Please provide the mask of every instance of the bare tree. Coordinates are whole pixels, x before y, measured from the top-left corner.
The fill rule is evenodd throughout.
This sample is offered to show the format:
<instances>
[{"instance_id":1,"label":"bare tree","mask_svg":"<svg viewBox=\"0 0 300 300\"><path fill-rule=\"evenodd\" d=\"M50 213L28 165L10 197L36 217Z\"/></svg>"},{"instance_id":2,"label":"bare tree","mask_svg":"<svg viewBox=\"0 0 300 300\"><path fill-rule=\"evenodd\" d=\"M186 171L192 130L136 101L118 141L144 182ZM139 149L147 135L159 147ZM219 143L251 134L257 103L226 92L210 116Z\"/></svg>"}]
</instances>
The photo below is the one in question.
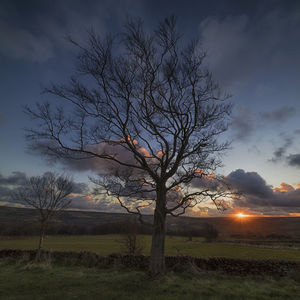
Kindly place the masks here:
<instances>
[{"instance_id":1,"label":"bare tree","mask_svg":"<svg viewBox=\"0 0 300 300\"><path fill-rule=\"evenodd\" d=\"M68 197L72 191L73 187L71 180L67 177L50 172L46 172L44 175L31 177L18 190L15 196L21 201L33 208L36 209L39 215L40 231L39 243L37 252L36 259L40 260L41 251L46 230L50 220L61 211L67 207L68 207L71 202L71 198Z\"/></svg>"},{"instance_id":2,"label":"bare tree","mask_svg":"<svg viewBox=\"0 0 300 300\"><path fill-rule=\"evenodd\" d=\"M214 173L217 167L221 164L220 153L228 147L228 143L217 141L220 135L227 130L232 105L226 102L228 95L222 94L205 65L206 54L201 50L197 41L186 43L177 31L175 18L171 17L161 22L153 32L146 32L141 20L130 20L125 24L125 32L113 38L109 35L102 39L93 32L89 33L88 45L82 46L71 40L80 49L77 66L77 72L67 85L52 85L45 91L63 100L63 106L53 109L49 103L39 104L34 108L27 107L26 112L39 123L37 129L29 130L27 136L32 146L46 156L76 163L85 160L93 161L94 169L100 176L92 180L98 185L97 193L103 192L119 201L120 205L129 212L140 216L140 221L147 208L154 213L150 268L152 274L164 273L165 265L164 255L166 215L179 215L209 197L221 210L224 202L221 198L228 194L221 181Z\"/></svg>"},{"instance_id":3,"label":"bare tree","mask_svg":"<svg viewBox=\"0 0 300 300\"><path fill-rule=\"evenodd\" d=\"M134 221L128 221L126 225L126 231L123 235L119 241L121 245L121 251L127 255L133 255L133 256L137 255L141 255L144 249L144 242L143 238L139 236L137 231L138 231L137 221L135 218Z\"/></svg>"}]
</instances>

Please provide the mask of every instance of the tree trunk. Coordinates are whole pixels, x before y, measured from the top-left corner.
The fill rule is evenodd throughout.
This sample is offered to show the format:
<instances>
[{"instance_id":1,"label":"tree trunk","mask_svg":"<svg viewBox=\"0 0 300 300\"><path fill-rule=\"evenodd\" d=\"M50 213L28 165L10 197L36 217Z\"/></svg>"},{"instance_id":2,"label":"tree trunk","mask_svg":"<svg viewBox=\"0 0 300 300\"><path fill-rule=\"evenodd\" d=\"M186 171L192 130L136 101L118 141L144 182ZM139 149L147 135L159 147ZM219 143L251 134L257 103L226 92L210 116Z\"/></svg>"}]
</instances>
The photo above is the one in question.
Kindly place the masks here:
<instances>
[{"instance_id":1,"label":"tree trunk","mask_svg":"<svg viewBox=\"0 0 300 300\"><path fill-rule=\"evenodd\" d=\"M165 220L166 222L165 204L166 194L158 192L155 212L154 213L154 219L153 228L152 241L150 261L150 275L155 276L165 273Z\"/></svg>"},{"instance_id":2,"label":"tree trunk","mask_svg":"<svg viewBox=\"0 0 300 300\"><path fill-rule=\"evenodd\" d=\"M36 257L36 261L40 261L41 257L41 251L43 244L45 232L45 224L42 223L41 225L40 232L39 243L37 252Z\"/></svg>"}]
</instances>

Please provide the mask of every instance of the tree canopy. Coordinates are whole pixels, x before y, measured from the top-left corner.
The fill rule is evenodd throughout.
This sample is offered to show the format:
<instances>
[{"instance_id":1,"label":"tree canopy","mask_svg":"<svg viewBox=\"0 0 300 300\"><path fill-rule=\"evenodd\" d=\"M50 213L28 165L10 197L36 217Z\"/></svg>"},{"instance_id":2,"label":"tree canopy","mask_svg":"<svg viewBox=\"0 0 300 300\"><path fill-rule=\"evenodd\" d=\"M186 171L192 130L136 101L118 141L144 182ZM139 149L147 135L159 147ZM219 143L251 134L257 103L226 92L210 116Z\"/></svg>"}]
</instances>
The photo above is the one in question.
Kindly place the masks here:
<instances>
[{"instance_id":1,"label":"tree canopy","mask_svg":"<svg viewBox=\"0 0 300 300\"><path fill-rule=\"evenodd\" d=\"M228 96L220 91L205 63L206 53L202 50L197 41L185 42L177 30L176 20L173 16L159 23L158 27L150 32L145 30L143 23L140 19L129 19L122 33L114 37L108 35L103 38L98 36L94 31L89 32L88 45L80 45L71 40L79 50L76 67L77 71L68 84L53 84L45 91L62 99L63 105L55 109L48 103L38 104L35 109L27 107L26 112L37 121L38 126L28 131L27 136L32 146L48 157L57 158L63 161L70 160L77 164L87 161L92 161L92 169L100 175L93 180L98 186L98 192L104 191L118 200L120 204L130 212L140 215L145 207L152 207L154 214L151 270L155 273L164 269L164 248L165 218L167 214L176 215L183 214L187 208L194 206L208 197L220 208L224 207L222 197L227 196L226 184L214 173L221 162L219 154L228 148L228 143L220 141L220 135L226 131L230 120L231 104L226 101Z\"/></svg>"}]
</instances>

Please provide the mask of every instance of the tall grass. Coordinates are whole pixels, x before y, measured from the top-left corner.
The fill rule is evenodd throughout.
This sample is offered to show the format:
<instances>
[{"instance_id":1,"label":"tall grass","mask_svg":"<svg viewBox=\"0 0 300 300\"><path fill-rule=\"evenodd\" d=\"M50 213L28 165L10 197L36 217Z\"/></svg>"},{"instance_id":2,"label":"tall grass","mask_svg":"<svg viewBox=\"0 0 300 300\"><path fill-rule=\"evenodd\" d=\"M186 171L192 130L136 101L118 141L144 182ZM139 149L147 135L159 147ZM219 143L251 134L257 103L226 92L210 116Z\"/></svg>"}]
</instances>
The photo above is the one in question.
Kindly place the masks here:
<instances>
[{"instance_id":1,"label":"tall grass","mask_svg":"<svg viewBox=\"0 0 300 300\"><path fill-rule=\"evenodd\" d=\"M299 279L293 278L275 278L231 277L214 274L176 273L169 273L161 280L151 281L144 272L125 269L100 269L75 266L62 266L50 264L30 264L24 261L14 262L3 259L0 262L0 299L65 299L144 299L148 300L175 299L253 299L261 300L266 299L299 299L300 291Z\"/></svg>"}]
</instances>

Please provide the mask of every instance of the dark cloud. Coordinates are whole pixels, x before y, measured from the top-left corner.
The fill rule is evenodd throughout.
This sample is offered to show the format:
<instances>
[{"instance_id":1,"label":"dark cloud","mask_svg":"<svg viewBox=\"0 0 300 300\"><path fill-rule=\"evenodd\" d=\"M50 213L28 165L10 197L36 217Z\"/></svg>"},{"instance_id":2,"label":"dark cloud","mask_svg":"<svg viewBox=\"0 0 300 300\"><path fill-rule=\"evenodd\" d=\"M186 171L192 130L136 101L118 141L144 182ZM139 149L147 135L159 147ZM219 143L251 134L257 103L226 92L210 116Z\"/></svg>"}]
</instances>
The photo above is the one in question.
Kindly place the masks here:
<instances>
[{"instance_id":1,"label":"dark cloud","mask_svg":"<svg viewBox=\"0 0 300 300\"><path fill-rule=\"evenodd\" d=\"M266 184L265 180L256 172L246 172L240 169L230 173L226 178L233 188L241 192L243 196L242 198L235 201L235 207L265 207L266 210L272 207L280 207L283 209L287 209L289 210L294 207L300 208L300 189L298 184L296 189L290 185L286 183L282 183L280 187L272 189L272 187Z\"/></svg>"},{"instance_id":2,"label":"dark cloud","mask_svg":"<svg viewBox=\"0 0 300 300\"><path fill-rule=\"evenodd\" d=\"M118 201L105 195L100 195L102 196L95 197L88 195L74 195L76 196L72 196L72 200L71 204L69 208L71 209L82 210L89 210L107 212L120 213L124 213L127 211L123 208L122 208ZM125 201L127 207L133 210L135 210L134 202L132 202L124 200L124 203ZM153 213L153 211L151 207L150 207L146 209L142 209L140 210L144 213Z\"/></svg>"},{"instance_id":3,"label":"dark cloud","mask_svg":"<svg viewBox=\"0 0 300 300\"><path fill-rule=\"evenodd\" d=\"M41 63L46 62L62 50L69 50L72 46L66 42L66 36L70 36L78 42L82 43L86 41L88 29L95 28L99 34L115 28L116 24L122 23L126 17L126 11L129 11L132 4L132 0L116 1L115 0L113 6L110 1L89 1L89 4L84 4L80 1L62 1L56 0L40 3L36 1L24 4L20 1L12 1L13 5L7 5L5 0L0 3L0 33L1 39L0 48L0 52L8 57ZM134 5L138 7L138 1Z\"/></svg>"},{"instance_id":4,"label":"dark cloud","mask_svg":"<svg viewBox=\"0 0 300 300\"><path fill-rule=\"evenodd\" d=\"M226 178L227 181L236 189L243 192L244 194L257 196L263 198L267 198L271 196L273 192L272 191L271 187L267 185L265 181L258 173L254 172L246 172L242 169L238 169L230 173Z\"/></svg>"},{"instance_id":5,"label":"dark cloud","mask_svg":"<svg viewBox=\"0 0 300 300\"><path fill-rule=\"evenodd\" d=\"M213 17L208 17L200 24L201 46L208 50L209 56L209 64L218 80L226 87L239 86L251 81L256 75L266 71L275 70L282 73L284 68L287 70L292 69L296 71L299 66L300 56L299 51L293 51L293 45L299 46L298 34L298 30L300 23L300 16L297 9L288 11L276 8L270 8L267 10L258 10L256 14L251 16L246 14L236 15L235 16L229 15L223 18Z\"/></svg>"},{"instance_id":6,"label":"dark cloud","mask_svg":"<svg viewBox=\"0 0 300 300\"><path fill-rule=\"evenodd\" d=\"M294 116L296 112L295 108L287 106L284 106L280 108L272 111L262 113L261 116L261 118L265 121L277 123L281 123L287 121L290 117Z\"/></svg>"},{"instance_id":7,"label":"dark cloud","mask_svg":"<svg viewBox=\"0 0 300 300\"><path fill-rule=\"evenodd\" d=\"M125 142L121 141L116 141L104 142L93 145L86 145L85 149L97 155L108 155L113 157L117 160L121 162L121 164L112 160L95 157L88 156L82 153L62 153L61 157L56 157L49 148L56 150L57 146L54 142L42 141L43 142L38 142L31 145L32 150L35 153L43 155L47 158L50 164L53 163L58 162L69 169L77 171L91 171L98 174L105 175L111 175L117 172L119 175L126 174L132 171L132 175L140 175L144 174L144 171L134 168L136 166L137 162L132 152L128 148ZM151 156L146 148L140 146L135 139L133 142L137 151L139 151L145 158L150 165L157 167L157 159L153 155ZM157 157L160 154L156 153Z\"/></svg>"},{"instance_id":8,"label":"dark cloud","mask_svg":"<svg viewBox=\"0 0 300 300\"><path fill-rule=\"evenodd\" d=\"M232 172L227 176L221 178L222 180L213 175L203 178L195 179L191 184L197 188L209 188L215 190L219 187L224 188L224 181L233 189L242 193L242 197L233 201L233 208L246 208L257 214L287 214L300 211L300 183L296 188L284 182L277 188L272 188L257 172L247 172L241 169ZM94 196L91 194L87 184L83 183L74 183L75 188L73 194L71 195L72 201L70 209L106 211L111 212L124 212L117 201L104 195ZM21 184L23 184L23 179L26 175L20 172L15 172L12 176L5 177L1 175L0 188L0 205L20 206L21 203L15 200L12 196L15 189ZM181 195L180 190L172 190L167 199L174 201ZM135 202L128 198L124 200L128 206L134 208ZM147 213L151 213L153 208L149 207ZM206 213L213 214L213 208Z\"/></svg>"},{"instance_id":9,"label":"dark cloud","mask_svg":"<svg viewBox=\"0 0 300 300\"><path fill-rule=\"evenodd\" d=\"M106 198L104 196L100 199L91 195L91 192L87 183L73 182L73 188L72 193L70 196L72 200L71 204L69 208L72 209L95 210L108 211L121 211L116 208L120 208L118 204L112 201L101 201ZM27 207L27 204L18 199L15 198L14 195L18 188L24 184L25 184L28 177L25 173L19 172L15 172L9 176L4 176L0 174L0 206L3 205L17 207Z\"/></svg>"},{"instance_id":10,"label":"dark cloud","mask_svg":"<svg viewBox=\"0 0 300 300\"><path fill-rule=\"evenodd\" d=\"M12 175L6 177L1 174L0 175L0 185L21 185L25 183L27 179L26 174L22 172L12 172Z\"/></svg>"},{"instance_id":11,"label":"dark cloud","mask_svg":"<svg viewBox=\"0 0 300 300\"><path fill-rule=\"evenodd\" d=\"M127 170L127 167L122 167L117 163L113 161L96 157L92 158L84 158L78 157L78 159L62 158L59 159L59 162L73 170L80 171L91 171L105 175L106 174L111 174L118 170L123 169ZM135 164L135 160L132 153L119 144L114 144L102 143L97 145L91 146L86 147L98 154L104 154L115 155L116 159L120 160L124 163Z\"/></svg>"},{"instance_id":12,"label":"dark cloud","mask_svg":"<svg viewBox=\"0 0 300 300\"><path fill-rule=\"evenodd\" d=\"M120 205L111 201L106 201L105 196L104 196L100 199L92 197L89 195L72 195L72 201L69 208L71 209L84 210L106 211L115 212L121 212Z\"/></svg>"},{"instance_id":13,"label":"dark cloud","mask_svg":"<svg viewBox=\"0 0 300 300\"><path fill-rule=\"evenodd\" d=\"M85 183L79 183L73 182L73 190L72 188L73 193L80 194L88 193L89 192L89 188L87 184Z\"/></svg>"},{"instance_id":14,"label":"dark cloud","mask_svg":"<svg viewBox=\"0 0 300 300\"><path fill-rule=\"evenodd\" d=\"M238 169L227 176L221 177L207 176L195 179L190 184L195 188L208 188L212 190L225 189L227 183L234 190L239 191L243 195L242 199L233 201L236 207L242 206L245 207L286 207L290 209L292 207L300 207L300 189L289 189L273 189L257 172L246 172L242 169ZM62 162L75 170L90 170L105 175L114 174L115 170L120 170L120 166L103 159L92 159L90 160L66 160ZM112 154L116 157L124 162L133 163L134 159L128 151L118 143L108 144L94 145L95 149L99 154L103 153ZM285 144L274 152L274 157L278 158L284 156L287 147L292 143L291 138L282 134ZM170 199L180 199L181 194L174 190L168 197ZM289 156L291 164L297 164L299 156ZM131 190L132 187L122 186L122 195L127 196L126 191ZM144 199L146 190L143 187L139 198ZM113 185L110 191L114 192L119 186ZM147 155L146 149L141 148L140 151ZM125 167L124 171L129 168ZM145 198L152 198L150 196Z\"/></svg>"},{"instance_id":15,"label":"dark cloud","mask_svg":"<svg viewBox=\"0 0 300 300\"><path fill-rule=\"evenodd\" d=\"M275 211L288 214L296 209L300 210L300 184L298 184L296 188L284 182L278 188L274 188L266 183L266 181L256 172L247 172L242 169L238 169L221 178L221 180L214 176L204 179L203 178L192 181L193 186L202 188L209 187L215 190L219 187L222 188L229 186L232 191L240 192L241 196L233 199L232 208L250 208L253 212L266 214L264 213Z\"/></svg>"},{"instance_id":16,"label":"dark cloud","mask_svg":"<svg viewBox=\"0 0 300 300\"><path fill-rule=\"evenodd\" d=\"M285 209L290 210L296 207L300 209L300 189L296 189L295 191L278 192L274 192L272 198L263 198L255 196L246 196L245 198L245 202L243 202L244 206L246 204L250 207L254 205L254 206L275 207L281 207L282 209L287 208Z\"/></svg>"},{"instance_id":17,"label":"dark cloud","mask_svg":"<svg viewBox=\"0 0 300 300\"><path fill-rule=\"evenodd\" d=\"M217 177L213 174L207 174L209 175L204 175L197 177L196 177L192 180L190 184L195 188L204 189L208 189L212 191L215 191L226 188L224 184L225 184L224 177Z\"/></svg>"},{"instance_id":18,"label":"dark cloud","mask_svg":"<svg viewBox=\"0 0 300 300\"><path fill-rule=\"evenodd\" d=\"M0 22L0 36L1 34L0 52L5 55L13 58L22 59L28 60L36 62L42 62L46 61L53 56L53 46L49 38L44 35L35 35L27 30L18 28L19 27L13 27L3 22Z\"/></svg>"},{"instance_id":19,"label":"dark cloud","mask_svg":"<svg viewBox=\"0 0 300 300\"><path fill-rule=\"evenodd\" d=\"M14 172L9 176L4 176L0 173L0 202L3 204L8 205L25 204L21 200L17 200L14 195L18 188L26 183L29 177L25 173L21 172ZM90 191L88 186L86 183L74 182L73 180L73 195L75 198L80 196L84 199L90 199L91 197L87 195Z\"/></svg>"},{"instance_id":20,"label":"dark cloud","mask_svg":"<svg viewBox=\"0 0 300 300\"><path fill-rule=\"evenodd\" d=\"M300 154L292 154L288 156L287 155L287 160L289 165L292 166L296 167L300 167Z\"/></svg>"},{"instance_id":21,"label":"dark cloud","mask_svg":"<svg viewBox=\"0 0 300 300\"><path fill-rule=\"evenodd\" d=\"M255 131L260 130L262 126L265 127L268 125L281 124L283 123L296 114L296 109L291 107L286 106L275 110L261 113L260 116L255 116L251 109L244 107L239 106L234 112L231 125L231 129L233 132L234 139L238 141L245 141L249 139ZM285 152L288 147L292 145L292 139L281 134L281 136L284 141L284 145L275 150L274 155L274 159L281 158ZM297 133L297 131L294 132Z\"/></svg>"},{"instance_id":22,"label":"dark cloud","mask_svg":"<svg viewBox=\"0 0 300 300\"><path fill-rule=\"evenodd\" d=\"M73 182L73 188L72 193L69 197L73 200L68 208L68 209L83 210L103 211L112 212L125 212L116 199L110 198L105 195L94 195L88 185L89 184L78 182ZM28 207L26 203L22 202L20 199L16 199L14 195L18 188L25 183L28 177L25 173L19 172L15 172L9 176L4 176L0 174L0 205L10 206L17 207ZM135 203L130 199L124 200L129 208Z\"/></svg>"},{"instance_id":23,"label":"dark cloud","mask_svg":"<svg viewBox=\"0 0 300 300\"><path fill-rule=\"evenodd\" d=\"M273 156L270 160L271 162L275 162L275 163L285 158L286 153L288 149L293 143L293 142L292 138L288 136L283 136L281 133L281 137L283 140L283 144L279 147L273 152Z\"/></svg>"},{"instance_id":24,"label":"dark cloud","mask_svg":"<svg viewBox=\"0 0 300 300\"><path fill-rule=\"evenodd\" d=\"M236 141L244 141L250 138L255 128L255 124L256 124L252 114L251 110L243 107L238 107L240 108L237 108L233 116L232 122L231 125L231 129L233 132L233 136Z\"/></svg>"}]
</instances>

